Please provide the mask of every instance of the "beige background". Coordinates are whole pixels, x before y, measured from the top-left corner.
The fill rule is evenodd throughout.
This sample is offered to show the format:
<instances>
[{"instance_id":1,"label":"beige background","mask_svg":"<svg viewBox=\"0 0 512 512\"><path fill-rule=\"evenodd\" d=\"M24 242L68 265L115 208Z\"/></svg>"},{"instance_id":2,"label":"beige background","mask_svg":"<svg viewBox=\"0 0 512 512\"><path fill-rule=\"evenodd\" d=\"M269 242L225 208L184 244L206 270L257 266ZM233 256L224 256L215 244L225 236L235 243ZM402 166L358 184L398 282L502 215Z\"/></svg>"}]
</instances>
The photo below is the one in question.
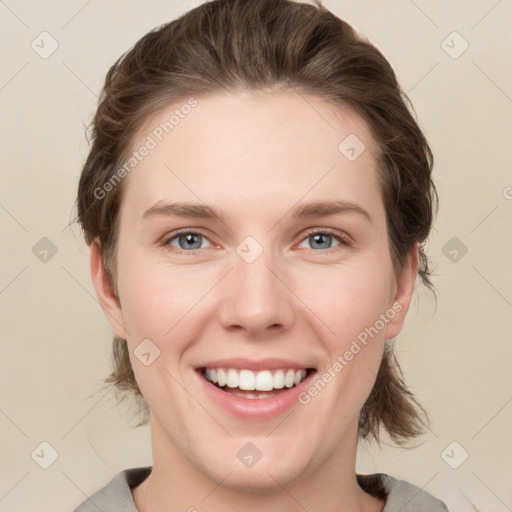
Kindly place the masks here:
<instances>
[{"instance_id":1,"label":"beige background","mask_svg":"<svg viewBox=\"0 0 512 512\"><path fill-rule=\"evenodd\" d=\"M68 227L80 170L88 148L83 131L92 115L105 74L113 61L147 31L199 3L178 1L92 0L0 1L0 29L3 39L0 74L1 152L0 224L3 236L0 272L1 350L0 393L0 511L69 511L124 468L151 464L149 429L129 429L130 416L116 407L113 395L96 391L109 368L111 332L96 300L88 269L88 252L76 226ZM409 93L436 156L435 177L442 203L429 249L437 276L438 304L422 289L396 346L409 385L432 415L432 432L412 450L371 447L359 453L358 472L386 472L409 481L442 498L454 512L512 510L512 445L510 438L512 419L511 335L512 291L512 178L510 156L512 115L511 50L512 1L371 0L357 1L326 0L325 5L377 44L393 65L405 90ZM44 60L30 45L46 30L60 45L53 54ZM58 251L44 263L31 250L42 237L48 237ZM35 462L49 461L50 448L43 446L45 457L30 456L45 441L59 453L56 461L45 470ZM446 245L455 236L468 252L454 263ZM464 449L470 457L456 469L449 466L460 464ZM455 59L466 41L469 48Z\"/></svg>"}]
</instances>

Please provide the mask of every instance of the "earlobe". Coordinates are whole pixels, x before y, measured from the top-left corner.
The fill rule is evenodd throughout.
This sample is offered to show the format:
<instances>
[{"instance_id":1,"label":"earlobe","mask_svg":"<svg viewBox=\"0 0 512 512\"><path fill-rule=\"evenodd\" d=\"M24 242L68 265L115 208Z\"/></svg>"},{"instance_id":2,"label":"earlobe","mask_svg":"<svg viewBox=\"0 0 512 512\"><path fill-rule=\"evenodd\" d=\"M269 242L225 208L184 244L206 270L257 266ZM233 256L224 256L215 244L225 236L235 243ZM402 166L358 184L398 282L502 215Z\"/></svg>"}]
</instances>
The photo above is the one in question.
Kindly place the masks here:
<instances>
[{"instance_id":1,"label":"earlobe","mask_svg":"<svg viewBox=\"0 0 512 512\"><path fill-rule=\"evenodd\" d=\"M91 275L98 299L105 315L109 323L119 337L126 340L126 332L120 302L114 290L114 285L103 264L100 242L96 239L92 243L90 249L90 259Z\"/></svg>"},{"instance_id":2,"label":"earlobe","mask_svg":"<svg viewBox=\"0 0 512 512\"><path fill-rule=\"evenodd\" d=\"M397 336L402 329L406 315L409 309L412 298L418 270L419 256L419 243L415 243L407 257L401 272L396 278L396 292L390 306L396 313L387 325L385 339L388 340Z\"/></svg>"}]
</instances>

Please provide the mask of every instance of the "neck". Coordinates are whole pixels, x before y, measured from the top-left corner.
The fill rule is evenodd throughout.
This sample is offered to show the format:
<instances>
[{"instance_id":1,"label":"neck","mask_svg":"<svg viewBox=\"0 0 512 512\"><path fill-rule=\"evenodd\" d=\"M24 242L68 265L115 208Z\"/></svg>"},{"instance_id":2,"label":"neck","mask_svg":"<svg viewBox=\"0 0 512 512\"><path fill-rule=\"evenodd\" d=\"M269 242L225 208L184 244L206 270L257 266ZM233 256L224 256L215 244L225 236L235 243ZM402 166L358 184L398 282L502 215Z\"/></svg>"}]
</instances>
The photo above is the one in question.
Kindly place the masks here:
<instances>
[{"instance_id":1,"label":"neck","mask_svg":"<svg viewBox=\"0 0 512 512\"><path fill-rule=\"evenodd\" d=\"M235 467L216 478L205 471L198 470L199 464L195 465L178 447L162 428L153 416L151 422L151 434L153 449L153 468L149 477L132 491L134 502L140 512L173 511L202 512L225 512L242 509L246 512L259 512L264 509L268 512L358 512L382 512L385 503L363 491L356 482L355 464L357 445L357 428L344 438L338 449L317 467L313 465L292 480L284 481L283 477L276 478L272 470L262 470L255 476L258 480L257 485L249 487L240 483L234 476Z\"/></svg>"}]
</instances>

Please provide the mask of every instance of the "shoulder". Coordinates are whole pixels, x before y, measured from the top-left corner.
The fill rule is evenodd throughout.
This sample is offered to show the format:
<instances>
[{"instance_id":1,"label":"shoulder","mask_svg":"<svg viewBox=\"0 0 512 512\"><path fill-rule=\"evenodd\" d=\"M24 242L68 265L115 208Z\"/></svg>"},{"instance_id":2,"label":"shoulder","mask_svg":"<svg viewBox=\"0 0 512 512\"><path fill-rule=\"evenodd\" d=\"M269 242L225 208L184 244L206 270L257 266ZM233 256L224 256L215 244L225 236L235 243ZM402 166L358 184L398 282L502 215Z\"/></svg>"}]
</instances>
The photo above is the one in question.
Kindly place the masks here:
<instances>
[{"instance_id":1,"label":"shoulder","mask_svg":"<svg viewBox=\"0 0 512 512\"><path fill-rule=\"evenodd\" d=\"M367 475L357 474L357 480L362 489L373 495L386 498L386 504L383 512L449 512L447 506L440 500L418 487L406 481L397 479L389 475L381 473Z\"/></svg>"},{"instance_id":2,"label":"shoulder","mask_svg":"<svg viewBox=\"0 0 512 512\"><path fill-rule=\"evenodd\" d=\"M146 467L131 468L122 471L117 474L103 487L97 491L80 504L73 512L98 512L99 509L103 512L138 512L132 499L131 489L139 484L147 478L151 472L152 468L150 465Z\"/></svg>"}]
</instances>

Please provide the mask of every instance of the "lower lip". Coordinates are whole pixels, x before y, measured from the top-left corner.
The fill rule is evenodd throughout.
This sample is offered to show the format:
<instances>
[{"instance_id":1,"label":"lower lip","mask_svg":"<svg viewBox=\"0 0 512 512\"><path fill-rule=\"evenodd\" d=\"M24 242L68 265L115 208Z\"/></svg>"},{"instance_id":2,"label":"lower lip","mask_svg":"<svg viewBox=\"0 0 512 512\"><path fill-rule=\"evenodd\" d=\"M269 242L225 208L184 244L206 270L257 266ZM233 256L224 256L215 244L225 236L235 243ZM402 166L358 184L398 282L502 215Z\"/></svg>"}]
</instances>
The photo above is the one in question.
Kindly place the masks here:
<instances>
[{"instance_id":1,"label":"lower lip","mask_svg":"<svg viewBox=\"0 0 512 512\"><path fill-rule=\"evenodd\" d=\"M265 420L275 418L281 416L294 406L298 404L298 395L308 387L312 378L316 372L312 372L306 379L299 384L275 396L261 399L249 399L240 397L224 391L205 379L197 370L196 373L209 397L218 405L234 416L246 420Z\"/></svg>"}]
</instances>

